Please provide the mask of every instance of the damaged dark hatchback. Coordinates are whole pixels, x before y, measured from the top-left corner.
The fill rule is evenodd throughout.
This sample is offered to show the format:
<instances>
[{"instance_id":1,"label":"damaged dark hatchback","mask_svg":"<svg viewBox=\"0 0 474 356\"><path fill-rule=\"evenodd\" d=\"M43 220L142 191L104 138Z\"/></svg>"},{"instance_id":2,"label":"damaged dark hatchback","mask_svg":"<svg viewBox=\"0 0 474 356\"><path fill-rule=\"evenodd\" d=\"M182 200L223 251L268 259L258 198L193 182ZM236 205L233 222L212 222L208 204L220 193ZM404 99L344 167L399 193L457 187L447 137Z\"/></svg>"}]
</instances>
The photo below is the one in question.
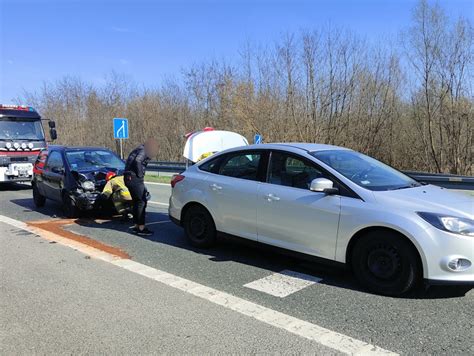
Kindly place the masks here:
<instances>
[{"instance_id":1,"label":"damaged dark hatchback","mask_svg":"<svg viewBox=\"0 0 474 356\"><path fill-rule=\"evenodd\" d=\"M50 146L40 153L34 165L32 185L33 191L33 199L36 207L43 207L47 199L61 203L65 215L70 218L78 217L81 212L98 209L107 208L100 199L100 194L106 183L105 177L107 173L112 171L119 175L123 173L124 163L116 154L105 148L89 147Z\"/></svg>"}]
</instances>

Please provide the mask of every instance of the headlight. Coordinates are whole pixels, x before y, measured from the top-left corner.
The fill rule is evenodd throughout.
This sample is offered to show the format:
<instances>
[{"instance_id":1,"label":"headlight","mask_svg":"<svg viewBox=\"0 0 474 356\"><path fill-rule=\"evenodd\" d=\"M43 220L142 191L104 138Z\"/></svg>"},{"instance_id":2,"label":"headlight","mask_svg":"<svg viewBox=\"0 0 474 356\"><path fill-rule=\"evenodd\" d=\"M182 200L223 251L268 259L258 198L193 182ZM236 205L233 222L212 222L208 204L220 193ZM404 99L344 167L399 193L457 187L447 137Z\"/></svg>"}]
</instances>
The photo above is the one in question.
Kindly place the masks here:
<instances>
[{"instance_id":1,"label":"headlight","mask_svg":"<svg viewBox=\"0 0 474 356\"><path fill-rule=\"evenodd\" d=\"M443 214L430 213L426 212L418 212L417 214L425 220L437 228L446 231L457 234L470 236L474 236L474 220L471 219L452 216L448 216Z\"/></svg>"},{"instance_id":2,"label":"headlight","mask_svg":"<svg viewBox=\"0 0 474 356\"><path fill-rule=\"evenodd\" d=\"M91 181L85 181L81 183L82 188L86 191L91 191L95 190L95 184Z\"/></svg>"},{"instance_id":3,"label":"headlight","mask_svg":"<svg viewBox=\"0 0 474 356\"><path fill-rule=\"evenodd\" d=\"M7 142L6 144L6 148L10 149L11 147L12 149L12 143L11 142Z\"/></svg>"}]
</instances>

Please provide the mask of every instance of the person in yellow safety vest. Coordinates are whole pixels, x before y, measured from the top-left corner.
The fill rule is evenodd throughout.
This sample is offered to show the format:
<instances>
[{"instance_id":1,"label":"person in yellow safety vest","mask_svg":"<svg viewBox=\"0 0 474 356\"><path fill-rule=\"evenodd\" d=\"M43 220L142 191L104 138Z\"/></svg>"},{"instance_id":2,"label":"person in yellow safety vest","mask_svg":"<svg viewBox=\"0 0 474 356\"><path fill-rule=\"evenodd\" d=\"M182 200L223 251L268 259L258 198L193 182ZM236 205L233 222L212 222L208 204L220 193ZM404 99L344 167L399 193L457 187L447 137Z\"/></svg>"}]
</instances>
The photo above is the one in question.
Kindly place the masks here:
<instances>
[{"instance_id":1,"label":"person in yellow safety vest","mask_svg":"<svg viewBox=\"0 0 474 356\"><path fill-rule=\"evenodd\" d=\"M102 192L102 196L105 200L111 198L115 208L119 214L121 214L125 217L127 217L131 210L132 200L131 195L129 191L124 182L124 176L118 176L113 172L108 172L106 176L106 184Z\"/></svg>"},{"instance_id":2,"label":"person in yellow safety vest","mask_svg":"<svg viewBox=\"0 0 474 356\"><path fill-rule=\"evenodd\" d=\"M201 162L199 161L203 160L208 157L214 154L216 152L207 152L205 153L204 153L200 156L199 157L196 162Z\"/></svg>"}]
</instances>

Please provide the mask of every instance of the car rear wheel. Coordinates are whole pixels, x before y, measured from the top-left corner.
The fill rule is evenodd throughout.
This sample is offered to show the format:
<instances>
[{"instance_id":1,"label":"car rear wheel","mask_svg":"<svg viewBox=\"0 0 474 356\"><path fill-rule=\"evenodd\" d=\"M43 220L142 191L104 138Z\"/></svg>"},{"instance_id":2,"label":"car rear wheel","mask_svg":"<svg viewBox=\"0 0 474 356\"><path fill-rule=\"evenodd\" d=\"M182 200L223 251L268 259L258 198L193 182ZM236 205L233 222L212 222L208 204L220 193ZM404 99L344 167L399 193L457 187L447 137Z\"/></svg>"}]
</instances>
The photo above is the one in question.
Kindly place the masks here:
<instances>
[{"instance_id":1,"label":"car rear wheel","mask_svg":"<svg viewBox=\"0 0 474 356\"><path fill-rule=\"evenodd\" d=\"M353 272L360 283L372 292L385 295L397 296L405 293L412 289L420 279L421 269L417 252L413 246L406 240L395 232L382 230L378 231L372 231L359 239L353 249L351 259Z\"/></svg>"},{"instance_id":2,"label":"car rear wheel","mask_svg":"<svg viewBox=\"0 0 474 356\"><path fill-rule=\"evenodd\" d=\"M33 184L32 190L33 192L33 199L34 203L37 208L43 207L45 205L46 199L45 197L41 195L36 185L37 184Z\"/></svg>"},{"instance_id":3,"label":"car rear wheel","mask_svg":"<svg viewBox=\"0 0 474 356\"><path fill-rule=\"evenodd\" d=\"M66 217L69 218L75 218L79 217L80 212L75 203L68 194L64 194L62 199L63 205L63 211Z\"/></svg>"},{"instance_id":4,"label":"car rear wheel","mask_svg":"<svg viewBox=\"0 0 474 356\"><path fill-rule=\"evenodd\" d=\"M187 238L193 246L203 248L212 246L216 240L216 230L214 222L209 212L203 207L199 205L195 205L190 207L185 213L184 220L184 226L185 234Z\"/></svg>"}]
</instances>

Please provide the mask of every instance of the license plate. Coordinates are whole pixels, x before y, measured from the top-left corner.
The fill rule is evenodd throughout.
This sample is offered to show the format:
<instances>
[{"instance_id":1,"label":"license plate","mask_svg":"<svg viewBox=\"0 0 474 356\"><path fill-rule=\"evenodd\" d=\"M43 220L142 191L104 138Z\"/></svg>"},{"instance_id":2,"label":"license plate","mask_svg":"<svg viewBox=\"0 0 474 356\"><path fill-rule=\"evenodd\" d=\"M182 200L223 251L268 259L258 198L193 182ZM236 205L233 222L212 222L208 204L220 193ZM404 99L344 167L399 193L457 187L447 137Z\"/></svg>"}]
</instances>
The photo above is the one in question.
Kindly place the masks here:
<instances>
[{"instance_id":1,"label":"license plate","mask_svg":"<svg viewBox=\"0 0 474 356\"><path fill-rule=\"evenodd\" d=\"M22 169L18 170L18 175L22 177L28 176L28 170L27 170Z\"/></svg>"}]
</instances>

